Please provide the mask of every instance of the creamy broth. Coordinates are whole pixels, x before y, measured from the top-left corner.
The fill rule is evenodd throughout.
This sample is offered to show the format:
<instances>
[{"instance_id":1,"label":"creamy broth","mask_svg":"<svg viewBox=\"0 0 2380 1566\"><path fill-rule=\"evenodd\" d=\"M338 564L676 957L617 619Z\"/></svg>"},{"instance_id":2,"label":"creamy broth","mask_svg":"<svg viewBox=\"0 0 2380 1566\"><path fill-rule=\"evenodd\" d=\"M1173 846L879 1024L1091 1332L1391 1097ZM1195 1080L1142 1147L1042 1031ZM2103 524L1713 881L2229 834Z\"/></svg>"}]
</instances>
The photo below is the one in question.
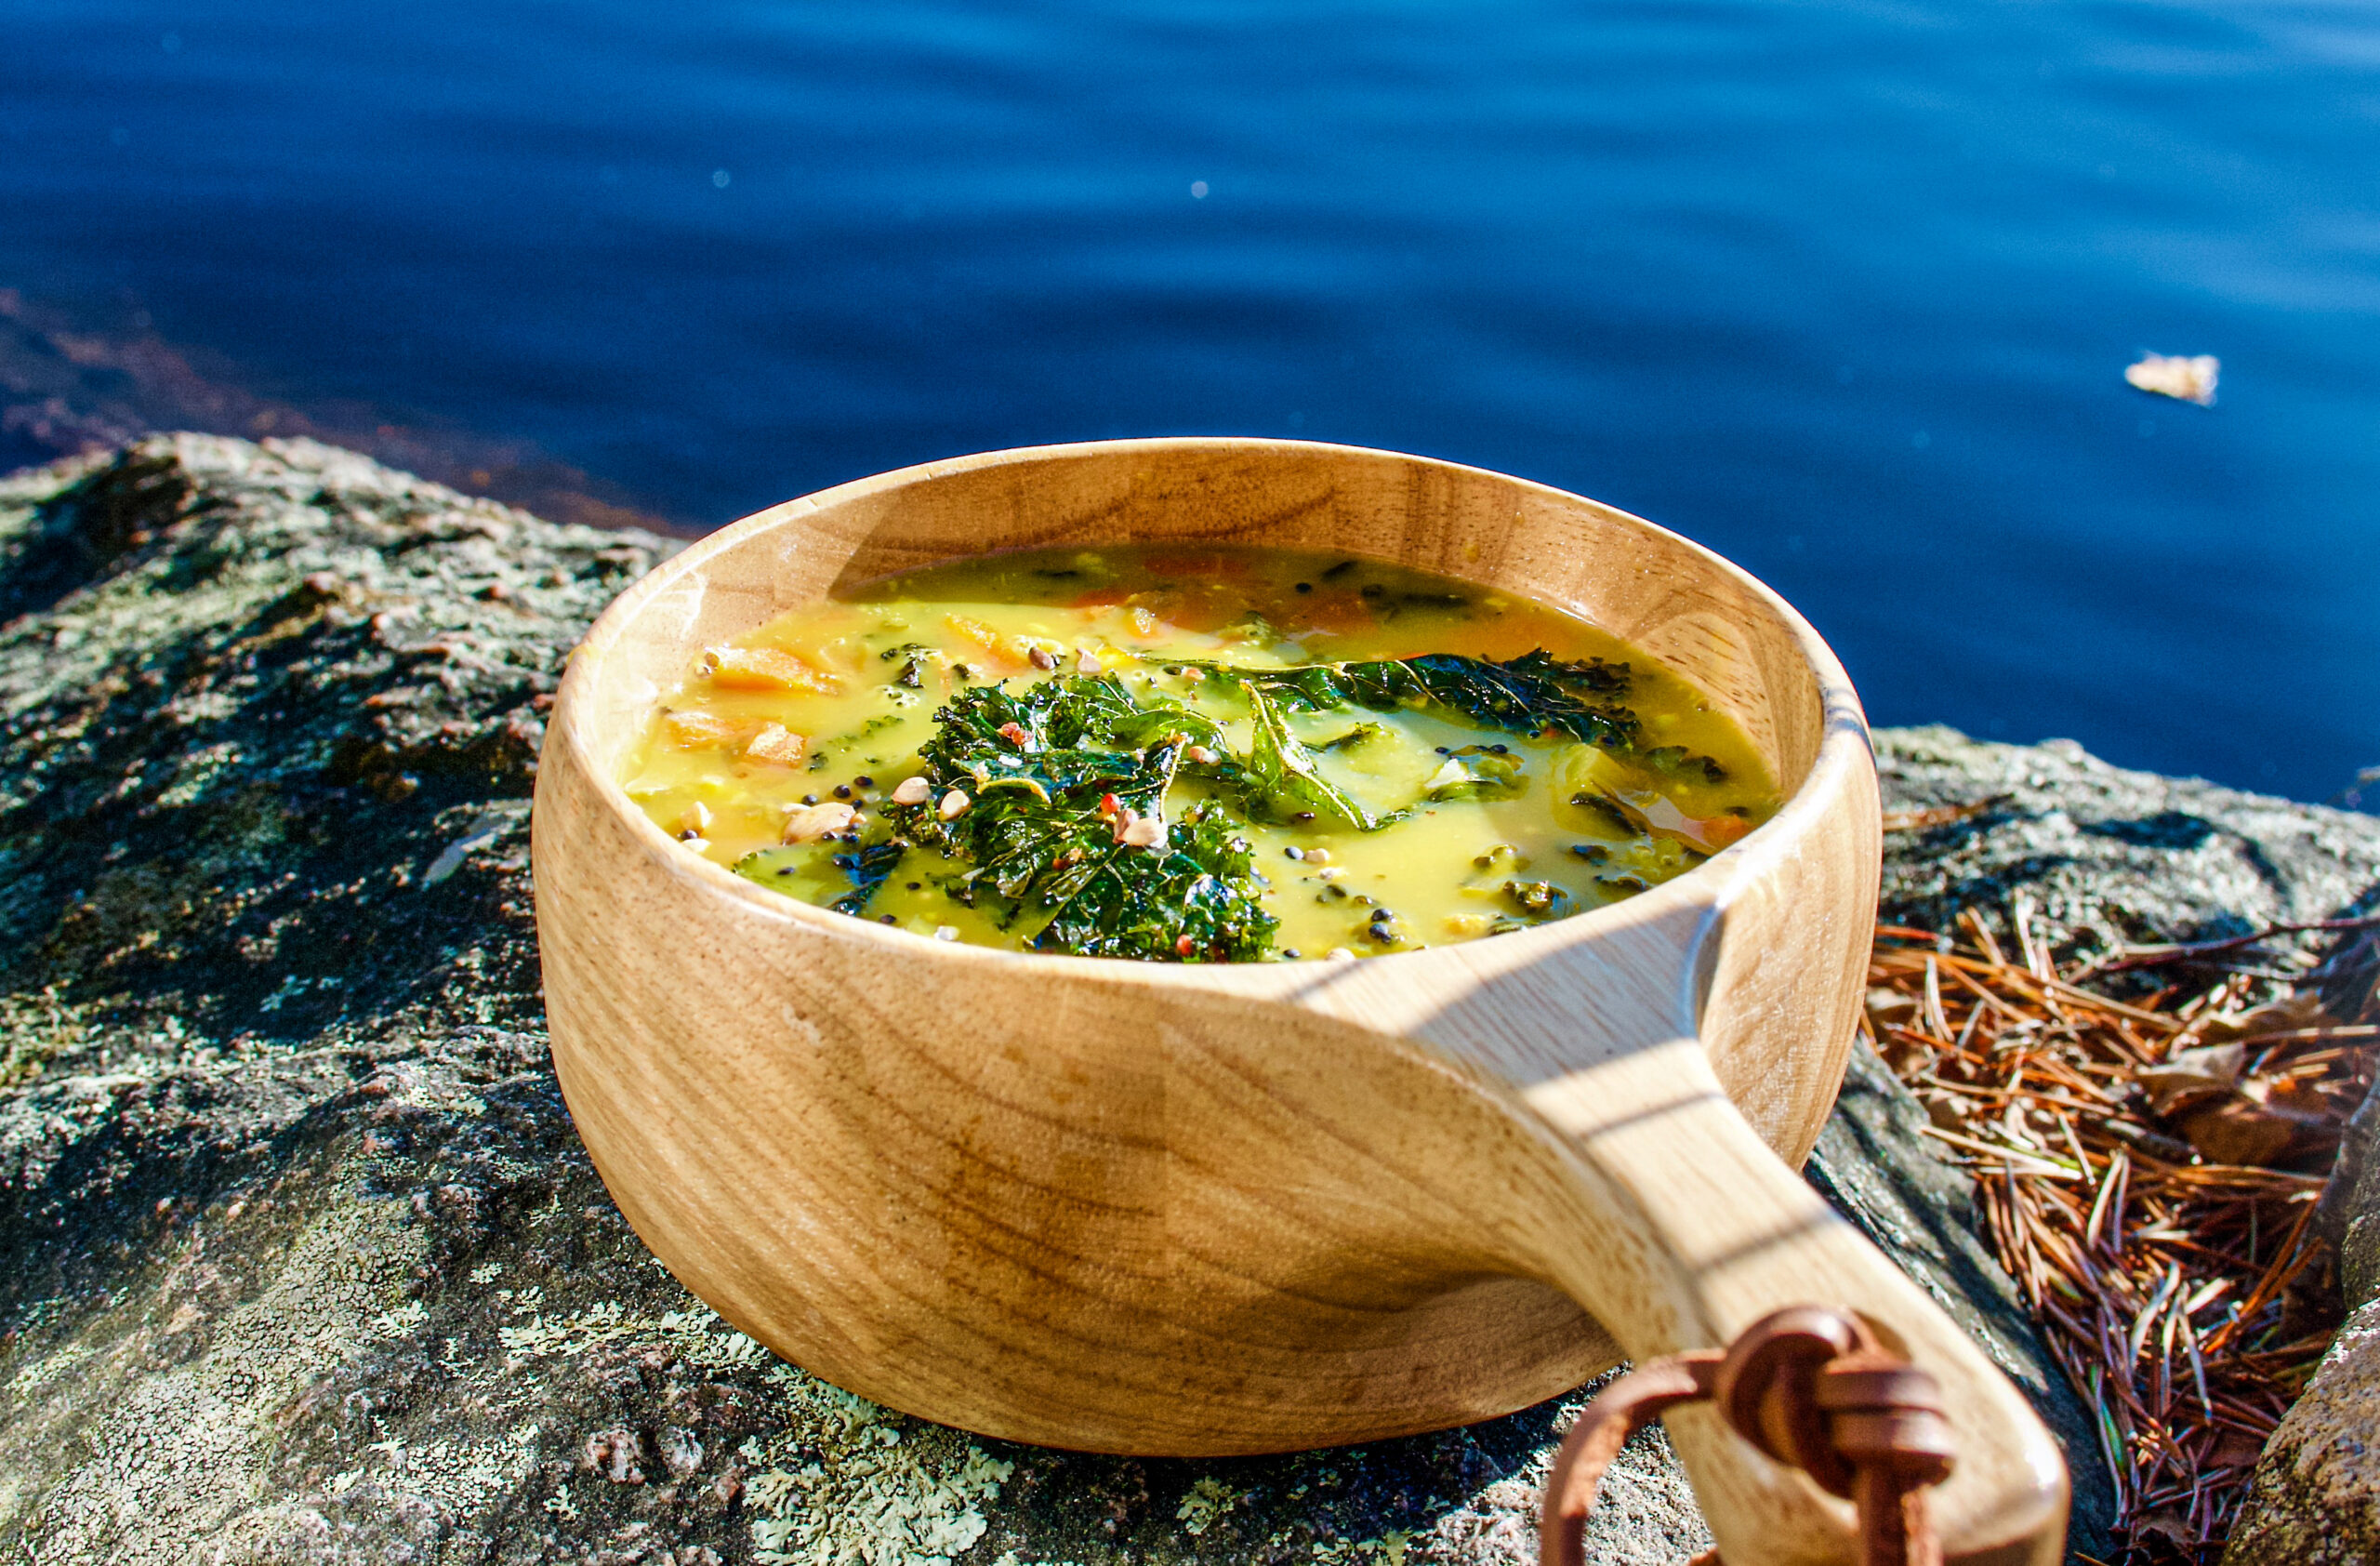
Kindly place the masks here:
<instances>
[{"instance_id":1,"label":"creamy broth","mask_svg":"<svg viewBox=\"0 0 2380 1566\"><path fill-rule=\"evenodd\" d=\"M1604 905L1681 873L1772 815L1777 791L1746 737L1684 680L1581 619L1533 600L1364 559L1277 550L1146 548L1029 551L945 564L801 608L704 656L660 705L623 778L633 800L687 848L786 895L930 936L997 947L1195 961L1364 958L1492 936Z\"/></svg>"}]
</instances>

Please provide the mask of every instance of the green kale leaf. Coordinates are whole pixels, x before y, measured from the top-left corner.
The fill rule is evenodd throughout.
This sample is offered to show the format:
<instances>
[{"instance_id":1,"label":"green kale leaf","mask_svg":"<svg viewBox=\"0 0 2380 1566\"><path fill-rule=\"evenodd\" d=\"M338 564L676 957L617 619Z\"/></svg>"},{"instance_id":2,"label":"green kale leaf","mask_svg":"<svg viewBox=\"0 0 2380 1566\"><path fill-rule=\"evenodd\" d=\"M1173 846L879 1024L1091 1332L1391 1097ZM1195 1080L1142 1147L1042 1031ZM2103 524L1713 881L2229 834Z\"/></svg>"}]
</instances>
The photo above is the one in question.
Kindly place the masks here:
<instances>
[{"instance_id":1,"label":"green kale leaf","mask_svg":"<svg viewBox=\"0 0 2380 1566\"><path fill-rule=\"evenodd\" d=\"M995 685L966 690L936 714L936 734L920 750L932 793L921 805L893 807L907 835L969 865L956 895L994 910L1003 927L1039 921L1027 944L1036 950L1165 961L1250 961L1268 950L1276 921L1262 908L1250 845L1211 813L1194 811L1164 822L1163 797L1189 747L1219 748L1222 735L1213 721L1177 703L1141 704L1112 676L1068 676L1012 690ZM1124 842L1124 825L1137 816L1162 823L1154 843ZM967 808L945 821L937 803L952 789L968 795Z\"/></svg>"},{"instance_id":2,"label":"green kale leaf","mask_svg":"<svg viewBox=\"0 0 2380 1566\"><path fill-rule=\"evenodd\" d=\"M901 660L903 665L893 678L898 685L914 690L922 686L924 669L930 664L937 664L943 661L942 655L924 644L909 643L886 649L878 656L884 661Z\"/></svg>"},{"instance_id":3,"label":"green kale leaf","mask_svg":"<svg viewBox=\"0 0 2380 1566\"><path fill-rule=\"evenodd\" d=\"M1541 649L1501 662L1457 655L1432 654L1406 659L1308 665L1269 670L1199 661L1195 666L1250 691L1262 691L1293 710L1325 711L1353 706L1379 712L1435 702L1486 726L1529 736L1555 730L1581 742L1623 751L1633 747L1639 726L1634 713L1618 702L1630 686L1629 666L1592 659L1581 662L1559 660ZM1150 660L1189 665L1195 660Z\"/></svg>"},{"instance_id":4,"label":"green kale leaf","mask_svg":"<svg viewBox=\"0 0 2380 1566\"><path fill-rule=\"evenodd\" d=\"M1279 709L1261 686L1247 687L1252 716L1251 750L1236 779L1251 816L1276 821L1320 820L1372 832L1401 817L1401 813L1377 816L1321 776L1313 752L1289 731Z\"/></svg>"}]
</instances>

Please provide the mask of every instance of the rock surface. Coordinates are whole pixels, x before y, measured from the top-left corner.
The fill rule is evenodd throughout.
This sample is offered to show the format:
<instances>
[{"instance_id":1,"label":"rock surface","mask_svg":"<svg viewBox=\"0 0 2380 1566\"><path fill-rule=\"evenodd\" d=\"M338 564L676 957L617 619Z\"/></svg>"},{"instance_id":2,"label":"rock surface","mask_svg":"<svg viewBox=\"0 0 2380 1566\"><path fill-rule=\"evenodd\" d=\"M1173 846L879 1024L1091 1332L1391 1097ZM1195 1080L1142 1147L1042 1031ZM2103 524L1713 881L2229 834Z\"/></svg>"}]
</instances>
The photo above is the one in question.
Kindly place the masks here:
<instances>
[{"instance_id":1,"label":"rock surface","mask_svg":"<svg viewBox=\"0 0 2380 1566\"><path fill-rule=\"evenodd\" d=\"M2260 1458L2252 1492L2225 1557L2225 1566L2336 1566L2380 1561L2380 1084L2376 1084L2348 1125L2315 1223L2337 1251L2335 1279L2347 1320ZM2380 1023L2380 937L2369 935L2350 942L2324 966L2321 988L2327 1008L2339 1016Z\"/></svg>"},{"instance_id":2,"label":"rock surface","mask_svg":"<svg viewBox=\"0 0 2380 1566\"><path fill-rule=\"evenodd\" d=\"M2317 1217L2338 1251L2338 1278L2344 1307L2351 1311L2380 1298L2380 1082L2376 1084L2347 1125L2332 1180ZM2375 1421L2380 1421L2380 1409L2373 1410Z\"/></svg>"},{"instance_id":3,"label":"rock surface","mask_svg":"<svg viewBox=\"0 0 2380 1566\"><path fill-rule=\"evenodd\" d=\"M2334 1169L2314 1222L2337 1253L2336 1277L2343 1308L2350 1312L2380 1296L2380 1081L2376 1082L2346 1129ZM2380 1024L2380 930L2371 930L2345 942L2316 975L2326 1009L2342 1019ZM2380 1409L2374 1409L2373 1419L2380 1423Z\"/></svg>"},{"instance_id":4,"label":"rock surface","mask_svg":"<svg viewBox=\"0 0 2380 1566\"><path fill-rule=\"evenodd\" d=\"M2274 1433L2260 1460L2253 1490L2224 1556L2224 1566L2368 1566L2380 1559L2380 1300L2369 1300L2350 1317L2318 1368L2314 1380Z\"/></svg>"},{"instance_id":5,"label":"rock surface","mask_svg":"<svg viewBox=\"0 0 2380 1566\"><path fill-rule=\"evenodd\" d=\"M1918 812L1931 807L1984 806L1969 818L1887 836L1884 901L1886 916L1931 929L1947 929L1964 907L1984 909L2005 934L2005 914L2021 896L2036 911L2035 932L2056 944L2061 958L2131 943L2228 938L2279 922L2309 922L2360 913L2380 903L2380 817L2252 794L2195 779L2166 777L2111 767L2068 740L2021 747L1975 741L1946 727L1881 731L1877 743L1889 811Z\"/></svg>"},{"instance_id":6,"label":"rock surface","mask_svg":"<svg viewBox=\"0 0 2380 1566\"><path fill-rule=\"evenodd\" d=\"M1479 1427L1360 1449L1209 1464L1094 1458L980 1440L866 1405L773 1360L692 1299L635 1241L576 1145L545 1054L527 893L525 816L543 708L562 656L603 602L672 544L650 536L551 525L315 445L178 436L0 483L0 1547L42 1564L158 1561L815 1562L1524 1561L1533 1559L1536 1480L1575 1396ZM2070 749L1983 746L1932 730L1881 737L1896 807L2012 797L1971 819L1892 839L1887 909L1922 920L2028 893L2077 938L2220 934L2274 912L2333 913L2380 875L2380 822L2107 769ZM2082 1547L2104 1555L2105 1490L2084 1425L1975 1233L1964 1179L1918 1145L1911 1104L1871 1056L1858 1063L1810 1174L1974 1330L2074 1441ZM1626 1453L1595 1521L1595 1559L1650 1565L1708 1543L1673 1461L1654 1431Z\"/></svg>"}]
</instances>

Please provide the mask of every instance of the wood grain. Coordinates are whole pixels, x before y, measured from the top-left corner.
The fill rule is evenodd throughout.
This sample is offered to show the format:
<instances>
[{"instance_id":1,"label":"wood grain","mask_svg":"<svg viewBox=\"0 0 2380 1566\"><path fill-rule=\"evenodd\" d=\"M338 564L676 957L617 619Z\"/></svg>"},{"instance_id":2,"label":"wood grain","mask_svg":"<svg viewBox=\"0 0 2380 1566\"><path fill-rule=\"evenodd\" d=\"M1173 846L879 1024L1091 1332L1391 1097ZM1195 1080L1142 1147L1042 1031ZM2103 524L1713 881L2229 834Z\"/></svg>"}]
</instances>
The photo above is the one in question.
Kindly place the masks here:
<instances>
[{"instance_id":1,"label":"wood grain","mask_svg":"<svg viewBox=\"0 0 2380 1566\"><path fill-rule=\"evenodd\" d=\"M2049 1563L2062 1537L2067 1481L2047 1433L1973 1344L1792 1174L1832 1103L1859 996L1881 854L1875 778L1859 704L1834 657L1792 609L1736 567L1674 535L1592 501L1500 475L1404 456L1293 443L1186 438L1002 452L887 474L770 509L693 547L628 591L572 657L542 760L533 835L539 924L557 1072L586 1144L624 1212L660 1258L734 1324L821 1376L883 1403L983 1432L1061 1446L1129 1453L1244 1453L1379 1439L1498 1414L1571 1387L1618 1360L1716 1344L1783 1303L1851 1305L1948 1387L1963 1457L1935 1506L1954 1559ZM1741 723L1792 794L1778 816L1702 867L1618 906L1498 939L1357 962L1173 967L948 946L788 901L683 851L642 816L615 781L653 703L715 644L843 584L987 549L1165 539L1332 548L1401 562L1562 603L1673 665ZM1847 1559L1847 1510L1689 1410L1670 1422L1731 1566Z\"/></svg>"}]
</instances>

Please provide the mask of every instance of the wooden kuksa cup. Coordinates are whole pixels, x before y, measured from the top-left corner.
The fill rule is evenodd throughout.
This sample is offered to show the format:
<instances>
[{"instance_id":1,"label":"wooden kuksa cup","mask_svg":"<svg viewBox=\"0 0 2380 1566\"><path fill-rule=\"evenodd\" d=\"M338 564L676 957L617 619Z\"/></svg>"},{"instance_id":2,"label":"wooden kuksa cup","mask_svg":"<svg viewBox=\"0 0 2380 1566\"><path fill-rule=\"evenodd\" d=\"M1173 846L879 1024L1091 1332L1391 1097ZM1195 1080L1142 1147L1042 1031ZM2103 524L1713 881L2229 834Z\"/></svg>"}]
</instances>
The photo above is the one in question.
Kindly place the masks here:
<instances>
[{"instance_id":1,"label":"wooden kuksa cup","mask_svg":"<svg viewBox=\"0 0 2380 1566\"><path fill-rule=\"evenodd\" d=\"M1791 606L1729 562L1643 520L1548 487L1435 460L1323 445L1219 438L1125 441L993 453L884 474L771 508L689 547L625 592L571 657L541 761L533 829L536 904L555 1066L581 1135L624 1214L673 1272L734 1325L819 1376L898 1410L1016 1440L1126 1453L1242 1454L1368 1440L1495 1416L1569 1388L1617 1361L1716 1345L1786 1303L1849 1306L1941 1381L1960 1448L1933 1509L1951 1559L2048 1566L2061 1551L2068 1485L2056 1448L2020 1395L1929 1299L1795 1176L1836 1094L1862 990L1880 869L1878 790L1861 707L1837 659ZM1498 938L1352 962L1179 965L1011 953L936 941L788 900L688 853L643 816L618 779L657 699L687 675L698 653L838 588L956 556L1038 546L1146 541L1253 544L1361 553L1546 599L1601 625L1692 680L1748 733L1790 796L1778 816L1694 870L1620 904ZM1728 1566L1848 1559L1850 1510L1725 1430L1705 1407L1669 1419Z\"/></svg>"}]
</instances>

